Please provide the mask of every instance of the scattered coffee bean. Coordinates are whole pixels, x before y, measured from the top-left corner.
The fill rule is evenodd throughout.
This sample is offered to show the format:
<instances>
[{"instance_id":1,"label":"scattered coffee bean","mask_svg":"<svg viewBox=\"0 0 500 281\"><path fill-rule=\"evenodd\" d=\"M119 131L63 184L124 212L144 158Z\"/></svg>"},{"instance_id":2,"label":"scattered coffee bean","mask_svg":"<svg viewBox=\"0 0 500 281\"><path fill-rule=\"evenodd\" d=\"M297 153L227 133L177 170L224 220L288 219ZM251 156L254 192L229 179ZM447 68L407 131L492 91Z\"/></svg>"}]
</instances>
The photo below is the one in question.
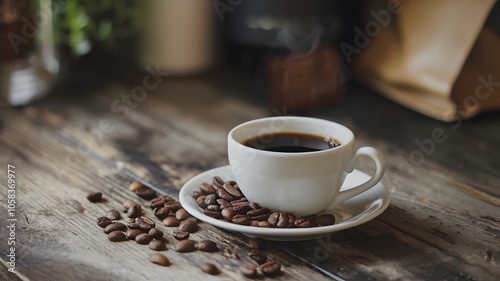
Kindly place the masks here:
<instances>
[{"instance_id":1,"label":"scattered coffee bean","mask_svg":"<svg viewBox=\"0 0 500 281\"><path fill-rule=\"evenodd\" d=\"M148 259L151 262L160 265L164 266L168 266L170 265L170 261L169 260L165 255L159 253L155 253L151 255L150 255Z\"/></svg>"},{"instance_id":2,"label":"scattered coffee bean","mask_svg":"<svg viewBox=\"0 0 500 281\"><path fill-rule=\"evenodd\" d=\"M259 225L259 221L257 220L250 220L250 226L258 227Z\"/></svg>"},{"instance_id":3,"label":"scattered coffee bean","mask_svg":"<svg viewBox=\"0 0 500 281\"><path fill-rule=\"evenodd\" d=\"M106 217L112 220L119 220L121 217L120 212L114 209L112 209L107 212Z\"/></svg>"},{"instance_id":4,"label":"scattered coffee bean","mask_svg":"<svg viewBox=\"0 0 500 281\"><path fill-rule=\"evenodd\" d=\"M251 208L255 210L259 209L263 209L262 208L259 204L254 202L250 202L249 205L250 203L250 207L253 207ZM269 210L268 211L269 213Z\"/></svg>"},{"instance_id":5,"label":"scattered coffee bean","mask_svg":"<svg viewBox=\"0 0 500 281\"><path fill-rule=\"evenodd\" d=\"M172 216L171 216L164 218L162 222L164 226L171 227L175 227L180 225L180 221L176 218Z\"/></svg>"},{"instance_id":6,"label":"scattered coffee bean","mask_svg":"<svg viewBox=\"0 0 500 281\"><path fill-rule=\"evenodd\" d=\"M281 264L278 263L274 261L270 261L259 266L260 269L264 275L268 277L272 277L277 275L280 274L281 270Z\"/></svg>"},{"instance_id":7,"label":"scattered coffee bean","mask_svg":"<svg viewBox=\"0 0 500 281\"><path fill-rule=\"evenodd\" d=\"M208 195L209 194L214 194L216 191L216 189L211 185L207 183L204 183L200 185L200 189L203 193Z\"/></svg>"},{"instance_id":8,"label":"scattered coffee bean","mask_svg":"<svg viewBox=\"0 0 500 281\"><path fill-rule=\"evenodd\" d=\"M104 233L108 234L114 231L125 231L127 230L127 226L124 224L119 222L115 222L115 223L110 224L105 227L103 231L104 231Z\"/></svg>"},{"instance_id":9,"label":"scattered coffee bean","mask_svg":"<svg viewBox=\"0 0 500 281\"><path fill-rule=\"evenodd\" d=\"M278 222L280 214L278 213L280 212L273 212L269 217L267 221L273 226L276 226Z\"/></svg>"},{"instance_id":10,"label":"scattered coffee bean","mask_svg":"<svg viewBox=\"0 0 500 281\"><path fill-rule=\"evenodd\" d=\"M257 275L258 274L257 269L254 265L244 265L246 266L241 266L239 269L242 275L247 278L255 278Z\"/></svg>"},{"instance_id":11,"label":"scattered coffee bean","mask_svg":"<svg viewBox=\"0 0 500 281\"><path fill-rule=\"evenodd\" d=\"M126 237L130 240L136 240L134 239L138 236L137 235L144 233L144 232L138 229L128 229L125 233Z\"/></svg>"},{"instance_id":12,"label":"scattered coffee bean","mask_svg":"<svg viewBox=\"0 0 500 281\"><path fill-rule=\"evenodd\" d=\"M214 184L219 185L217 186L222 187L225 182L224 181L223 179L218 176L214 176L216 177L212 177L214 178L212 179Z\"/></svg>"},{"instance_id":13,"label":"scattered coffee bean","mask_svg":"<svg viewBox=\"0 0 500 281\"><path fill-rule=\"evenodd\" d=\"M256 217L261 215L270 214L270 210L266 208L260 208L256 209L253 209L249 210L246 214L251 217Z\"/></svg>"},{"instance_id":14,"label":"scattered coffee bean","mask_svg":"<svg viewBox=\"0 0 500 281\"><path fill-rule=\"evenodd\" d=\"M148 200L150 200L156 197L157 196L157 192L154 190L148 187L145 187L143 188L136 191L135 190L135 194L143 199Z\"/></svg>"},{"instance_id":15,"label":"scattered coffee bean","mask_svg":"<svg viewBox=\"0 0 500 281\"><path fill-rule=\"evenodd\" d=\"M267 260L267 256L266 252L257 249L253 249L249 254L249 257L253 260L257 262L258 264L262 264L266 262Z\"/></svg>"},{"instance_id":16,"label":"scattered coffee bean","mask_svg":"<svg viewBox=\"0 0 500 281\"><path fill-rule=\"evenodd\" d=\"M264 221L259 221L258 226L261 227L269 228L273 226L266 220Z\"/></svg>"},{"instance_id":17,"label":"scattered coffee bean","mask_svg":"<svg viewBox=\"0 0 500 281\"><path fill-rule=\"evenodd\" d=\"M102 228L104 228L112 223L113 223L112 220L106 217L99 217L97 220L97 225Z\"/></svg>"},{"instance_id":18,"label":"scattered coffee bean","mask_svg":"<svg viewBox=\"0 0 500 281\"><path fill-rule=\"evenodd\" d=\"M185 231L179 230L174 230L173 233L173 237L178 240L184 240L188 238L190 234L188 234L190 233Z\"/></svg>"},{"instance_id":19,"label":"scattered coffee bean","mask_svg":"<svg viewBox=\"0 0 500 281\"><path fill-rule=\"evenodd\" d=\"M127 210L127 216L130 218L135 218L140 216L142 211L142 209L141 205L137 205L139 204L132 206Z\"/></svg>"},{"instance_id":20,"label":"scattered coffee bean","mask_svg":"<svg viewBox=\"0 0 500 281\"><path fill-rule=\"evenodd\" d=\"M183 208L181 208L177 210L175 216L177 219L181 221L184 220L189 219L187 218L191 217L189 213Z\"/></svg>"},{"instance_id":21,"label":"scattered coffee bean","mask_svg":"<svg viewBox=\"0 0 500 281\"><path fill-rule=\"evenodd\" d=\"M203 271L211 275L217 275L219 272L219 270L214 264L210 263L204 263L201 267L202 271Z\"/></svg>"},{"instance_id":22,"label":"scattered coffee bean","mask_svg":"<svg viewBox=\"0 0 500 281\"><path fill-rule=\"evenodd\" d=\"M149 231L150 229L155 227L155 222L149 218L142 216L134 219L134 221L128 223L128 227L132 229L140 229L144 231Z\"/></svg>"},{"instance_id":23,"label":"scattered coffee bean","mask_svg":"<svg viewBox=\"0 0 500 281\"><path fill-rule=\"evenodd\" d=\"M305 219L306 218L298 218L294 221L294 225L297 227L302 228L306 228L311 226L310 221Z\"/></svg>"},{"instance_id":24,"label":"scattered coffee bean","mask_svg":"<svg viewBox=\"0 0 500 281\"><path fill-rule=\"evenodd\" d=\"M223 251L223 255L228 258L235 259L239 260L239 257L236 251L236 249L227 247L225 247Z\"/></svg>"},{"instance_id":25,"label":"scattered coffee bean","mask_svg":"<svg viewBox=\"0 0 500 281\"><path fill-rule=\"evenodd\" d=\"M198 229L198 223L194 220L185 220L184 222L183 220L179 226L179 229L190 233L196 232Z\"/></svg>"},{"instance_id":26,"label":"scattered coffee bean","mask_svg":"<svg viewBox=\"0 0 500 281\"><path fill-rule=\"evenodd\" d=\"M206 209L212 211L216 212L220 212L221 210L219 206L217 205L208 205Z\"/></svg>"},{"instance_id":27,"label":"scattered coffee bean","mask_svg":"<svg viewBox=\"0 0 500 281\"><path fill-rule=\"evenodd\" d=\"M183 207L182 206L179 202L168 202L163 205L168 208L173 212L175 212Z\"/></svg>"},{"instance_id":28,"label":"scattered coffee bean","mask_svg":"<svg viewBox=\"0 0 500 281\"><path fill-rule=\"evenodd\" d=\"M89 193L86 198L91 202L94 203L98 202L102 200L102 193L100 192L91 192L93 193Z\"/></svg>"},{"instance_id":29,"label":"scattered coffee bean","mask_svg":"<svg viewBox=\"0 0 500 281\"><path fill-rule=\"evenodd\" d=\"M116 230L111 232L108 235L108 239L113 242L117 242L126 241L127 239L125 235L122 231Z\"/></svg>"},{"instance_id":30,"label":"scattered coffee bean","mask_svg":"<svg viewBox=\"0 0 500 281\"><path fill-rule=\"evenodd\" d=\"M132 200L128 200L122 203L123 209L126 213L128 210L128 209L136 205L137 205L139 204Z\"/></svg>"},{"instance_id":31,"label":"scattered coffee bean","mask_svg":"<svg viewBox=\"0 0 500 281\"><path fill-rule=\"evenodd\" d=\"M210 194L205 197L205 203L208 207L208 205L212 205L216 204L216 200L217 198L215 194Z\"/></svg>"},{"instance_id":32,"label":"scattered coffee bean","mask_svg":"<svg viewBox=\"0 0 500 281\"><path fill-rule=\"evenodd\" d=\"M150 243L149 241L148 247L153 250L158 251L163 251L167 249L165 243L163 241L154 239Z\"/></svg>"},{"instance_id":33,"label":"scattered coffee bean","mask_svg":"<svg viewBox=\"0 0 500 281\"><path fill-rule=\"evenodd\" d=\"M218 198L216 201L220 208L221 209L230 208L231 206L229 202L221 198Z\"/></svg>"},{"instance_id":34,"label":"scattered coffee bean","mask_svg":"<svg viewBox=\"0 0 500 281\"><path fill-rule=\"evenodd\" d=\"M156 217L161 220L164 219L170 215L171 211L168 207L157 207L159 208L155 208L153 212Z\"/></svg>"},{"instance_id":35,"label":"scattered coffee bean","mask_svg":"<svg viewBox=\"0 0 500 281\"><path fill-rule=\"evenodd\" d=\"M248 242L248 247L251 249L265 250L266 246L266 240L265 240L261 238L250 238Z\"/></svg>"},{"instance_id":36,"label":"scattered coffee bean","mask_svg":"<svg viewBox=\"0 0 500 281\"><path fill-rule=\"evenodd\" d=\"M201 251L209 252L213 252L218 251L218 247L216 243L214 241L206 240L202 240L196 244L196 248Z\"/></svg>"},{"instance_id":37,"label":"scattered coffee bean","mask_svg":"<svg viewBox=\"0 0 500 281\"><path fill-rule=\"evenodd\" d=\"M331 225L335 224L335 216L332 214L323 214L317 217L316 221L320 226L324 226Z\"/></svg>"},{"instance_id":38,"label":"scattered coffee bean","mask_svg":"<svg viewBox=\"0 0 500 281\"><path fill-rule=\"evenodd\" d=\"M249 202L236 202L234 201L229 204L231 205L233 210L237 212L239 214L245 214L251 210L254 210L250 207Z\"/></svg>"},{"instance_id":39,"label":"scattered coffee bean","mask_svg":"<svg viewBox=\"0 0 500 281\"><path fill-rule=\"evenodd\" d=\"M128 186L130 187L128 187L130 191L135 192L141 189L146 188L142 183L138 182L133 182Z\"/></svg>"},{"instance_id":40,"label":"scattered coffee bean","mask_svg":"<svg viewBox=\"0 0 500 281\"><path fill-rule=\"evenodd\" d=\"M153 239L150 235L145 233L141 233L135 237L135 241L139 244L144 245L149 244Z\"/></svg>"},{"instance_id":41,"label":"scattered coffee bean","mask_svg":"<svg viewBox=\"0 0 500 281\"><path fill-rule=\"evenodd\" d=\"M164 233L160 230L156 228L151 228L153 229L150 229L148 233L152 238L157 239L162 239L164 235Z\"/></svg>"},{"instance_id":42,"label":"scattered coffee bean","mask_svg":"<svg viewBox=\"0 0 500 281\"><path fill-rule=\"evenodd\" d=\"M288 217L288 221L285 227L290 228L294 227L295 216L291 214L288 214L287 217Z\"/></svg>"},{"instance_id":43,"label":"scattered coffee bean","mask_svg":"<svg viewBox=\"0 0 500 281\"><path fill-rule=\"evenodd\" d=\"M196 248L194 242L191 240L181 240L177 242L174 248L176 252L191 252L196 250Z\"/></svg>"}]
</instances>

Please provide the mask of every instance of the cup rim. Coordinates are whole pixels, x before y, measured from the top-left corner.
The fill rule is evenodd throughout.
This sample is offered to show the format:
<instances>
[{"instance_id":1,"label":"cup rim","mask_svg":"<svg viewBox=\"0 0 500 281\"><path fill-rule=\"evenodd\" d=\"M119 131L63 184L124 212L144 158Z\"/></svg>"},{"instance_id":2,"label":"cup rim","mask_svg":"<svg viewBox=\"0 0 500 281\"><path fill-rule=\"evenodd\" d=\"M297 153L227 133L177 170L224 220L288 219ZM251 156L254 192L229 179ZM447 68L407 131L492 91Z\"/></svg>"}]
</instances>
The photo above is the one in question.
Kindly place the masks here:
<instances>
[{"instance_id":1,"label":"cup rim","mask_svg":"<svg viewBox=\"0 0 500 281\"><path fill-rule=\"evenodd\" d=\"M266 117L250 120L242 123L234 127L228 134L228 142L232 143L236 145L241 149L252 151L263 154L264 155L289 157L293 155L298 156L304 156L322 154L336 151L344 149L353 145L354 139L354 135L352 131L346 126L336 122L324 119L312 117L296 116L273 116L271 117ZM349 134L347 142L342 142L340 146L328 149L318 151L302 152L296 152L292 153L284 152L268 151L255 148L244 145L240 142L235 139L234 136L235 132L242 128L256 123L269 121L272 120L276 120L278 119L303 120L314 122L323 122L330 123L343 129Z\"/></svg>"}]
</instances>

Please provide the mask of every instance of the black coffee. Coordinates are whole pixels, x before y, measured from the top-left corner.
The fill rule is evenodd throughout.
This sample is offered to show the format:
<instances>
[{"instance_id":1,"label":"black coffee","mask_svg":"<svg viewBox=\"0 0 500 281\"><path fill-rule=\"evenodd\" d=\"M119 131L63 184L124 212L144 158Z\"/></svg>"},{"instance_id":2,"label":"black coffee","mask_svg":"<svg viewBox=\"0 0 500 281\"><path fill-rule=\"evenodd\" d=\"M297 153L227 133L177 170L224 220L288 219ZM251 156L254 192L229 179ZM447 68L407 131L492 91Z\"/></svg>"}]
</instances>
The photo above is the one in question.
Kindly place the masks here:
<instances>
[{"instance_id":1,"label":"black coffee","mask_svg":"<svg viewBox=\"0 0 500 281\"><path fill-rule=\"evenodd\" d=\"M254 148L267 151L296 153L299 152L311 152L324 150L337 147L341 145L338 141L332 138L328 138L318 135L288 132L281 132L279 133L273 133L260 135L246 140L242 143L243 145Z\"/></svg>"}]
</instances>

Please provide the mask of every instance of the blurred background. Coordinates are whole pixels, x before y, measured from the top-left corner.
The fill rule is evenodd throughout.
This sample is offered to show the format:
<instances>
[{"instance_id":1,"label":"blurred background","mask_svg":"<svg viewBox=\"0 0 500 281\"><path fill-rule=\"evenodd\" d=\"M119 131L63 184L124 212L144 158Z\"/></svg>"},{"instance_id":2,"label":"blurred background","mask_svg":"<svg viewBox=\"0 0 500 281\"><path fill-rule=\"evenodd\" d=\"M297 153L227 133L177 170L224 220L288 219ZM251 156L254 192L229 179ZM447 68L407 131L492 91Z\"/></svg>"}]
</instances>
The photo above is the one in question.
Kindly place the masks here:
<instances>
[{"instance_id":1,"label":"blurred background","mask_svg":"<svg viewBox=\"0 0 500 281\"><path fill-rule=\"evenodd\" d=\"M218 73L237 72L251 79L259 90L254 93L256 97L268 103L270 109L286 109L287 114L304 114L338 102L346 96L345 82L357 81L409 108L443 121L468 118L482 111L497 110L500 106L499 89L500 74L499 5L494 0L472 1L409 1L379 0L373 1L307 0L151 0L143 1L121 0L105 1L87 0L0 0L0 102L5 106L25 105L63 89L80 89L114 81L122 82L129 73L146 72L148 68L168 73L169 79L210 76ZM487 92L475 91L481 84Z\"/></svg>"}]
</instances>

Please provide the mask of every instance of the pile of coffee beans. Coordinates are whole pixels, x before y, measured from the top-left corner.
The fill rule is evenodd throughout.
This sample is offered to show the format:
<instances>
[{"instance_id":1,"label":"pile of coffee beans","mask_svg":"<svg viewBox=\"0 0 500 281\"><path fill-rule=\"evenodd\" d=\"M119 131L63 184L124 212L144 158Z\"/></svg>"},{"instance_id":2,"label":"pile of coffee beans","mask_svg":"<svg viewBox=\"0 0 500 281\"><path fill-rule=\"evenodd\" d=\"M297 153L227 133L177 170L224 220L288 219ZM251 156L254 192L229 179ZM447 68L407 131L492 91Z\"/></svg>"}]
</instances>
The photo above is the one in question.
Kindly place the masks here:
<instances>
[{"instance_id":1,"label":"pile of coffee beans","mask_svg":"<svg viewBox=\"0 0 500 281\"><path fill-rule=\"evenodd\" d=\"M250 226L272 228L302 228L332 225L336 222L334 215L330 214L313 215L305 217L296 217L292 214L281 212L272 212L267 208L261 207L257 202L249 202L239 188L235 181L225 181L221 178L217 176L212 178L212 183L202 183L199 190L193 192L193 197L196 201L198 206L202 208L205 215L218 219L237 224Z\"/></svg>"},{"instance_id":2,"label":"pile of coffee beans","mask_svg":"<svg viewBox=\"0 0 500 281\"><path fill-rule=\"evenodd\" d=\"M209 240L194 241L189 239L189 235L198 231L198 222L174 198L164 195L159 195L152 189L137 182L130 184L129 189L142 199L149 200L150 211L146 211L142 205L133 200L127 200L122 203L122 210L111 209L103 216L97 218L97 224L107 236L109 241L114 242L134 241L140 245L147 245L150 249L160 252L167 250L167 245L171 245L174 250L180 253L199 251L212 253L220 251L216 242ZM209 212L220 213L225 209L230 209L237 213L245 210L248 217L255 217L260 212L269 218L272 214L267 215L257 204L247 202L235 182L228 182L228 186L224 187L225 182L218 178L214 178L221 186L213 190L205 185L197 198L203 197L207 204L204 208ZM261 274L268 277L272 277L281 274L281 264L273 261L268 261L265 244L265 240L258 238L251 238L248 243L249 250L248 257L258 265L248 264L240 267L240 273L247 278L261 278ZM154 253L149 256L148 260L152 263L162 266L171 266L169 258L161 253ZM219 268L211 262L200 264L200 269L208 274L215 275L220 273ZM177 241L172 244L164 232L157 227L158 221L166 227L176 227L171 236ZM229 258L240 259L236 252L231 252L227 246L222 254ZM91 193L87 198L92 202L102 201L102 194ZM156 219L145 214L151 212ZM217 192L221 187L224 191ZM260 210L252 213L251 210ZM211 206L217 205L218 209Z\"/></svg>"}]
</instances>

